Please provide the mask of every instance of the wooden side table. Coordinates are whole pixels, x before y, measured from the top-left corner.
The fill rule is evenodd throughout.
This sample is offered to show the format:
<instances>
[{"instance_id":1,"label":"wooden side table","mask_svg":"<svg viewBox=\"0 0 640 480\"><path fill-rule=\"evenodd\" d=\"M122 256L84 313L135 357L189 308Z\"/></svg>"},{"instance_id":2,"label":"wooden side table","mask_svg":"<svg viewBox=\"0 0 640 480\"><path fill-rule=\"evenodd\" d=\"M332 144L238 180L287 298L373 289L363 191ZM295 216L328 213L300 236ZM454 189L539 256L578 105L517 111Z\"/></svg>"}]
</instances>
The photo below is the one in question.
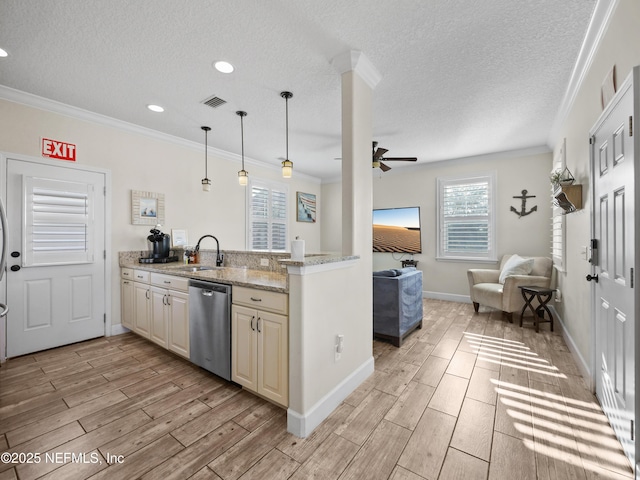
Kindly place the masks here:
<instances>
[{"instance_id":1,"label":"wooden side table","mask_svg":"<svg viewBox=\"0 0 640 480\"><path fill-rule=\"evenodd\" d=\"M533 314L533 320L536 332L539 332L539 324L542 323L550 322L550 330L553 331L553 316L546 305L551 300L554 290L546 287L532 286L519 286L523 297L525 301L525 304L521 312L520 319L520 325L522 328L523 322L523 316L527 307L530 309ZM538 301L539 305L535 309L531 302L535 299ZM545 319L545 311L549 318L550 319Z\"/></svg>"}]
</instances>

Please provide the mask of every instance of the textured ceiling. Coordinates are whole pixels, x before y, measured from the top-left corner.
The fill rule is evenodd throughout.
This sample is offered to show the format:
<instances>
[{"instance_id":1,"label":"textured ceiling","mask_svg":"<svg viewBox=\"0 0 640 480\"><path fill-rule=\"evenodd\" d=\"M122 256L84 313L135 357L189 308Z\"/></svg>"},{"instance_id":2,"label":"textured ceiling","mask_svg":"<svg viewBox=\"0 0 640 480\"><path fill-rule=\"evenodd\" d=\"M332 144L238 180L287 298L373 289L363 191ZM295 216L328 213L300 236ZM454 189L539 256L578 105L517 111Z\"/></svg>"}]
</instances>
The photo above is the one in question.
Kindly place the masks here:
<instances>
[{"instance_id":1,"label":"textured ceiling","mask_svg":"<svg viewBox=\"0 0 640 480\"><path fill-rule=\"evenodd\" d=\"M383 76L374 93L374 138L394 156L417 156L420 163L544 145L568 84L595 5L595 0L496 0L476 2L465 0L233 0L0 0L0 46L11 55L0 60L0 84L203 144L201 125L210 125L209 145L234 153L240 152L240 125L235 110L245 110L245 153L249 158L275 165L285 156L284 101L278 93L287 89L295 95L289 102L290 135L289 151L296 170L325 179L339 177L341 152L340 129L340 78L329 62L337 55L349 50L361 50ZM227 60L237 68L233 74L223 75L212 68L213 60ZM214 94L229 102L215 110L200 103ZM165 106L164 114L153 114L144 107L151 102Z\"/></svg>"}]
</instances>

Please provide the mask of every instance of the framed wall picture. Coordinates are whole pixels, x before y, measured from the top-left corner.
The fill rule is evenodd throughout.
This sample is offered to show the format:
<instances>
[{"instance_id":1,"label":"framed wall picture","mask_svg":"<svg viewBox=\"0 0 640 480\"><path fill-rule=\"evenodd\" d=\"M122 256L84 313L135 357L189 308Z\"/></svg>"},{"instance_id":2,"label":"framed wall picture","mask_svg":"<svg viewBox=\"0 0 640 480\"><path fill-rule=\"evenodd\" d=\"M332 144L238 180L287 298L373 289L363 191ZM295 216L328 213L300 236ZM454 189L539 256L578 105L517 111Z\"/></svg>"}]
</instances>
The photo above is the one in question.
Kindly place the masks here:
<instances>
[{"instance_id":1,"label":"framed wall picture","mask_svg":"<svg viewBox=\"0 0 640 480\"><path fill-rule=\"evenodd\" d=\"M297 222L303 222L316 223L316 195L314 194L299 192L297 192Z\"/></svg>"},{"instance_id":2,"label":"framed wall picture","mask_svg":"<svg viewBox=\"0 0 640 480\"><path fill-rule=\"evenodd\" d=\"M131 190L131 208L132 216L131 223L135 225L149 225L164 224L165 212L165 205L164 194L158 193Z\"/></svg>"},{"instance_id":3,"label":"framed wall picture","mask_svg":"<svg viewBox=\"0 0 640 480\"><path fill-rule=\"evenodd\" d=\"M188 239L187 230L181 229L171 229L171 239L173 247L183 247L188 245Z\"/></svg>"}]
</instances>

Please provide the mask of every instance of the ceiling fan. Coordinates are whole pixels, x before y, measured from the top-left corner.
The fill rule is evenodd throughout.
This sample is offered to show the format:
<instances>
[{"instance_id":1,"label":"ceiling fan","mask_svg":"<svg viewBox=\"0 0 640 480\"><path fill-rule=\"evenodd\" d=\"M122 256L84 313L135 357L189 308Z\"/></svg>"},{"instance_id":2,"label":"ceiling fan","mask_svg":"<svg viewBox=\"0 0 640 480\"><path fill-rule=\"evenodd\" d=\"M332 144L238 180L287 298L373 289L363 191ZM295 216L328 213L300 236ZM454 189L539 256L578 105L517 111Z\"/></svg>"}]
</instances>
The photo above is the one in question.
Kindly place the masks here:
<instances>
[{"instance_id":1,"label":"ceiling fan","mask_svg":"<svg viewBox=\"0 0 640 480\"><path fill-rule=\"evenodd\" d=\"M416 162L418 158L414 157L384 157L384 154L388 152L388 150L384 148L377 148L378 142L374 141L373 143L372 156L372 168L380 168L384 173L392 168L383 163L382 160L386 162L391 161L401 161Z\"/></svg>"}]
</instances>

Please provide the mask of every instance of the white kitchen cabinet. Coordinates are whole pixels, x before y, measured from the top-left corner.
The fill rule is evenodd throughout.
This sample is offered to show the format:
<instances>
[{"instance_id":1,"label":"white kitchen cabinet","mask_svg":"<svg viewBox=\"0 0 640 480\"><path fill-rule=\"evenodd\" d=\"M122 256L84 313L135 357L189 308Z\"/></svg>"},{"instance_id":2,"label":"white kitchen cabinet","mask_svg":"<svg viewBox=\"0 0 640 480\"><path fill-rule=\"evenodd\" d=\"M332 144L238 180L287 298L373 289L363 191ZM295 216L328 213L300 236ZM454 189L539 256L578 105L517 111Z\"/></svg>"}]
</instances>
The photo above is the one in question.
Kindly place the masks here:
<instances>
[{"instance_id":1,"label":"white kitchen cabinet","mask_svg":"<svg viewBox=\"0 0 640 480\"><path fill-rule=\"evenodd\" d=\"M136 333L184 357L189 358L189 336L188 279L169 275L154 273L124 267L121 272L121 278L122 324Z\"/></svg>"},{"instance_id":2,"label":"white kitchen cabinet","mask_svg":"<svg viewBox=\"0 0 640 480\"><path fill-rule=\"evenodd\" d=\"M257 359L258 351L258 337L255 325L258 312L254 309L233 304L232 310L232 380L241 385L253 391L258 391L258 363Z\"/></svg>"},{"instance_id":3,"label":"white kitchen cabinet","mask_svg":"<svg viewBox=\"0 0 640 480\"><path fill-rule=\"evenodd\" d=\"M134 288L133 297L134 311L133 320L134 332L146 338L150 338L151 324L151 304L150 287L148 284L137 282L133 282L133 290Z\"/></svg>"},{"instance_id":4,"label":"white kitchen cabinet","mask_svg":"<svg viewBox=\"0 0 640 480\"><path fill-rule=\"evenodd\" d=\"M283 406L288 406L288 318L286 314L288 310L288 295L279 293L234 286L233 293L232 318L232 380L246 388Z\"/></svg>"},{"instance_id":5,"label":"white kitchen cabinet","mask_svg":"<svg viewBox=\"0 0 640 480\"><path fill-rule=\"evenodd\" d=\"M189 358L189 328L188 293L188 279L180 277L175 277L168 275L152 273L150 278L152 303L151 340L180 355Z\"/></svg>"},{"instance_id":6,"label":"white kitchen cabinet","mask_svg":"<svg viewBox=\"0 0 640 480\"><path fill-rule=\"evenodd\" d=\"M169 311L167 306L168 296L168 290L162 287L150 286L151 304L151 318L150 339L165 348L168 348L168 321Z\"/></svg>"},{"instance_id":7,"label":"white kitchen cabinet","mask_svg":"<svg viewBox=\"0 0 640 480\"><path fill-rule=\"evenodd\" d=\"M130 330L134 330L134 282L126 278L121 278L121 321L122 325Z\"/></svg>"},{"instance_id":8,"label":"white kitchen cabinet","mask_svg":"<svg viewBox=\"0 0 640 480\"><path fill-rule=\"evenodd\" d=\"M170 291L170 295L168 308L169 312L168 327L168 349L188 359L190 354L189 345L189 298L188 293L174 291Z\"/></svg>"}]
</instances>

